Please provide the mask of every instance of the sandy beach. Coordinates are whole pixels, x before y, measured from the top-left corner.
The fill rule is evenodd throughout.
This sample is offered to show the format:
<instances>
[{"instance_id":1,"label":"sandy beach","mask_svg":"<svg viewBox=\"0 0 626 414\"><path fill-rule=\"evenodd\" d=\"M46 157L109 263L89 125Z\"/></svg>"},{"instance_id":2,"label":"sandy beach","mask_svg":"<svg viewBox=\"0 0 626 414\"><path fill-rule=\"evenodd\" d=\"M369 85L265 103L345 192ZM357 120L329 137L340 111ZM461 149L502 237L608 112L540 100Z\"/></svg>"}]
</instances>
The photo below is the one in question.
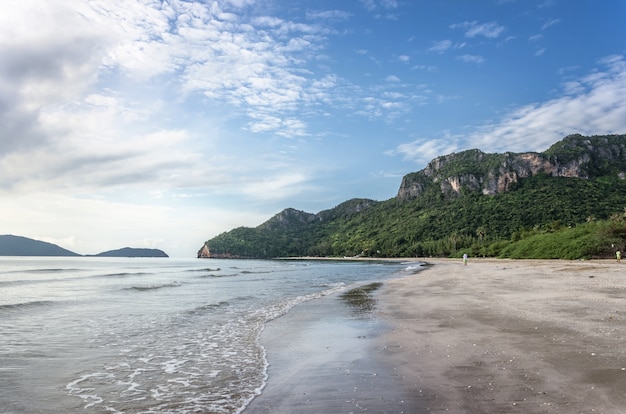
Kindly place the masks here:
<instances>
[{"instance_id":1,"label":"sandy beach","mask_svg":"<svg viewBox=\"0 0 626 414\"><path fill-rule=\"evenodd\" d=\"M460 260L428 259L431 266L413 275L389 281L373 294L377 306L366 315L356 315L335 296L299 306L285 317L270 323L262 341L266 345L270 366L268 383L261 396L254 400L244 413L359 413L625 413L626 407L626 264L613 261L521 261L474 259L465 267Z\"/></svg>"}]
</instances>

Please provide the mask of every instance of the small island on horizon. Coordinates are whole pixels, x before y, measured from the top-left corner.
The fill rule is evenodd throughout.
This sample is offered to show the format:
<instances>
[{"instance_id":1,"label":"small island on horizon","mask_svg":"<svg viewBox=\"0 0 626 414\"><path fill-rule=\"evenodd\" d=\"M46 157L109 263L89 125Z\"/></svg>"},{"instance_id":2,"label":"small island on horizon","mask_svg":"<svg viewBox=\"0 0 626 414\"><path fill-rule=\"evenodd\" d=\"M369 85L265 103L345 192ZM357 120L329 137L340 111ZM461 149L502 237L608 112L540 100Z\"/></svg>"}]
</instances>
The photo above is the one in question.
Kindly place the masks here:
<instances>
[{"instance_id":1,"label":"small island on horizon","mask_svg":"<svg viewBox=\"0 0 626 414\"><path fill-rule=\"evenodd\" d=\"M102 252L92 256L101 257L169 257L166 253L161 250L157 249L145 248L138 248L124 247L124 248Z\"/></svg>"}]
</instances>

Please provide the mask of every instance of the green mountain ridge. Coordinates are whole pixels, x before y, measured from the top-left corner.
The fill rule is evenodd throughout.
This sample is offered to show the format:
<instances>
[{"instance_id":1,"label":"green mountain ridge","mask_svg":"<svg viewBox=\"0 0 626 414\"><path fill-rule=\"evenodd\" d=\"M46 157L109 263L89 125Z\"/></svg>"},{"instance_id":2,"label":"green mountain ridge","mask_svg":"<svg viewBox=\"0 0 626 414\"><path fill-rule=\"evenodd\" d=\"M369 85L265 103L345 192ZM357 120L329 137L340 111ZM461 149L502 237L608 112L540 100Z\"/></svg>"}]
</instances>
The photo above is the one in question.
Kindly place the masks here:
<instances>
[{"instance_id":1,"label":"green mountain ridge","mask_svg":"<svg viewBox=\"0 0 626 414\"><path fill-rule=\"evenodd\" d=\"M208 240L199 252L198 256L261 258L298 256L365 256L384 257L453 256L467 252L474 255L497 256L515 256L512 245L541 234L554 234L568 230L595 232L586 246L572 248L572 252L544 253L553 257L587 257L612 255L611 246L623 246L621 229L626 198L626 135L583 136L571 134L542 152L490 154L474 149L435 158L423 169L403 177L397 196L385 201L358 199L349 200L331 209L314 214L292 209L284 210L256 228L239 227ZM610 227L602 227L597 221L612 221ZM535 257L538 253L528 253L528 257Z\"/></svg>"}]
</instances>

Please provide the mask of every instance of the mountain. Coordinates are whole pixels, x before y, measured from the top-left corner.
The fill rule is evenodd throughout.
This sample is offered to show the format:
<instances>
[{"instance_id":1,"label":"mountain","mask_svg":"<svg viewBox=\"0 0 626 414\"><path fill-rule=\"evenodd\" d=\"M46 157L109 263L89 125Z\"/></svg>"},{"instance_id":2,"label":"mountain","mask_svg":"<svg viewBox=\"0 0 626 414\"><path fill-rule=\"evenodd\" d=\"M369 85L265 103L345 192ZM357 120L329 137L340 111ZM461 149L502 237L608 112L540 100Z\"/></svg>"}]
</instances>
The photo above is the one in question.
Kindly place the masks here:
<instances>
[{"instance_id":1,"label":"mountain","mask_svg":"<svg viewBox=\"0 0 626 414\"><path fill-rule=\"evenodd\" d=\"M81 256L78 254L60 247L54 244L13 235L0 235L0 256Z\"/></svg>"},{"instance_id":2,"label":"mountain","mask_svg":"<svg viewBox=\"0 0 626 414\"><path fill-rule=\"evenodd\" d=\"M621 223L626 202L626 135L585 136L569 135L543 152L490 154L474 149L435 158L423 169L403 177L396 197L382 202L364 199L349 200L334 208L313 214L291 209L284 210L256 228L241 227L208 240L203 247L204 256L208 250L210 257L248 257L263 258L287 256L376 256L380 257L439 256L455 255L463 249L472 253L492 256L501 254L508 245L538 232L549 233L577 227L598 220L612 220ZM601 235L604 244L623 244L626 230L612 226ZM605 247L593 245L596 250L585 255L600 254Z\"/></svg>"},{"instance_id":3,"label":"mountain","mask_svg":"<svg viewBox=\"0 0 626 414\"><path fill-rule=\"evenodd\" d=\"M119 249L103 252L94 256L101 257L126 257L130 258L135 257L146 257L144 258L152 257L169 257L166 253L161 250L157 249L139 248L134 248L127 247Z\"/></svg>"},{"instance_id":4,"label":"mountain","mask_svg":"<svg viewBox=\"0 0 626 414\"><path fill-rule=\"evenodd\" d=\"M256 228L240 227L216 237L203 245L198 252L198 257L241 258L263 258L301 256L305 252L309 255L330 255L324 246L331 233L337 231L336 225L349 218L362 212L379 203L373 200L365 199L351 199L331 209L312 214L290 208L284 210Z\"/></svg>"}]
</instances>

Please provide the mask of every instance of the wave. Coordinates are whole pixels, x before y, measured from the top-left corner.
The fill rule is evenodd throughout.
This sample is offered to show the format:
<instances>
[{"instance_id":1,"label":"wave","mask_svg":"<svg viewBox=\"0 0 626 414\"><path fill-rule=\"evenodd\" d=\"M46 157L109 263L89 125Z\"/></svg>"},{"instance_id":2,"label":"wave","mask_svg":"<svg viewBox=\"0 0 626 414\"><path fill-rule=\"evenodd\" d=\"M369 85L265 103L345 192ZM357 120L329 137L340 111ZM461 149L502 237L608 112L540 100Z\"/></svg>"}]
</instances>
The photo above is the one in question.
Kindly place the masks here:
<instances>
[{"instance_id":1,"label":"wave","mask_svg":"<svg viewBox=\"0 0 626 414\"><path fill-rule=\"evenodd\" d=\"M145 272L118 272L120 273L115 273L103 274L92 276L90 277L97 278L109 278L107 277L113 278L117 277L138 276L151 274L153 273Z\"/></svg>"},{"instance_id":2,"label":"wave","mask_svg":"<svg viewBox=\"0 0 626 414\"><path fill-rule=\"evenodd\" d=\"M44 283L49 282L49 280L37 281L39 280L34 281L30 280L9 280L5 281L0 281L0 287L20 286L35 283Z\"/></svg>"},{"instance_id":3,"label":"wave","mask_svg":"<svg viewBox=\"0 0 626 414\"><path fill-rule=\"evenodd\" d=\"M330 289L340 288L345 286L345 283L343 282L335 282L333 283L323 283L312 285L313 287L320 288L332 288Z\"/></svg>"},{"instance_id":4,"label":"wave","mask_svg":"<svg viewBox=\"0 0 626 414\"><path fill-rule=\"evenodd\" d=\"M0 286L16 286L51 283L65 283L83 279L114 278L121 278L135 276L140 276L154 274L149 272L121 272L117 273L113 273L92 275L86 275L69 277L61 277L41 279L21 279L0 281ZM40 273L37 269L31 271L7 272L4 274L13 273ZM79 271L82 269L73 269L69 271ZM67 269L63 269L63 271L67 271ZM41 273L46 273L45 271Z\"/></svg>"},{"instance_id":5,"label":"wave","mask_svg":"<svg viewBox=\"0 0 626 414\"><path fill-rule=\"evenodd\" d=\"M228 274L215 274L209 273L211 274L201 275L200 278L215 278L234 277L240 275L236 273Z\"/></svg>"},{"instance_id":6,"label":"wave","mask_svg":"<svg viewBox=\"0 0 626 414\"><path fill-rule=\"evenodd\" d=\"M403 271L412 273L416 273L426 268L427 267L427 263L423 262L404 262L400 264L407 266L403 269Z\"/></svg>"},{"instance_id":7,"label":"wave","mask_svg":"<svg viewBox=\"0 0 626 414\"><path fill-rule=\"evenodd\" d=\"M81 278L64 278L62 279L56 278L52 279L37 279L33 280L25 279L12 280L0 281L0 287L22 286L29 285L37 285L50 283L65 282Z\"/></svg>"},{"instance_id":8,"label":"wave","mask_svg":"<svg viewBox=\"0 0 626 414\"><path fill-rule=\"evenodd\" d=\"M219 268L211 268L193 269L189 269L185 271L187 272L216 272L221 270L221 268L217 267Z\"/></svg>"},{"instance_id":9,"label":"wave","mask_svg":"<svg viewBox=\"0 0 626 414\"><path fill-rule=\"evenodd\" d=\"M53 301L30 301L32 302L27 302L11 304L0 305L0 311L20 310L39 307L44 306L48 306L54 303Z\"/></svg>"},{"instance_id":10,"label":"wave","mask_svg":"<svg viewBox=\"0 0 626 414\"><path fill-rule=\"evenodd\" d=\"M255 313L263 314L265 318L264 322L268 322L281 316L289 312L294 307L302 303L321 298L326 296L344 291L347 289L347 284L339 282L341 283L328 284L326 288L323 290L295 297L287 298L272 304L266 307L261 308L255 311Z\"/></svg>"},{"instance_id":11,"label":"wave","mask_svg":"<svg viewBox=\"0 0 626 414\"><path fill-rule=\"evenodd\" d=\"M190 315L198 315L215 311L217 309L227 307L231 304L227 301L220 301L219 303L209 304L200 306L190 310L186 311L185 314Z\"/></svg>"},{"instance_id":12,"label":"wave","mask_svg":"<svg viewBox=\"0 0 626 414\"><path fill-rule=\"evenodd\" d=\"M171 287L180 287L181 283L180 283L176 281L170 283L158 285L133 286L128 288L125 288L125 290L130 290L145 291L154 290Z\"/></svg>"},{"instance_id":13,"label":"wave","mask_svg":"<svg viewBox=\"0 0 626 414\"><path fill-rule=\"evenodd\" d=\"M0 271L0 274L6 275L11 274L41 274L54 273L69 272L67 273L74 272L79 272L85 269L73 268L43 268L41 269L20 269L14 270Z\"/></svg>"},{"instance_id":14,"label":"wave","mask_svg":"<svg viewBox=\"0 0 626 414\"><path fill-rule=\"evenodd\" d=\"M47 273L66 272L73 272L80 271L83 269L73 268L43 268L41 269L31 269L19 271L19 272L28 273Z\"/></svg>"}]
</instances>

